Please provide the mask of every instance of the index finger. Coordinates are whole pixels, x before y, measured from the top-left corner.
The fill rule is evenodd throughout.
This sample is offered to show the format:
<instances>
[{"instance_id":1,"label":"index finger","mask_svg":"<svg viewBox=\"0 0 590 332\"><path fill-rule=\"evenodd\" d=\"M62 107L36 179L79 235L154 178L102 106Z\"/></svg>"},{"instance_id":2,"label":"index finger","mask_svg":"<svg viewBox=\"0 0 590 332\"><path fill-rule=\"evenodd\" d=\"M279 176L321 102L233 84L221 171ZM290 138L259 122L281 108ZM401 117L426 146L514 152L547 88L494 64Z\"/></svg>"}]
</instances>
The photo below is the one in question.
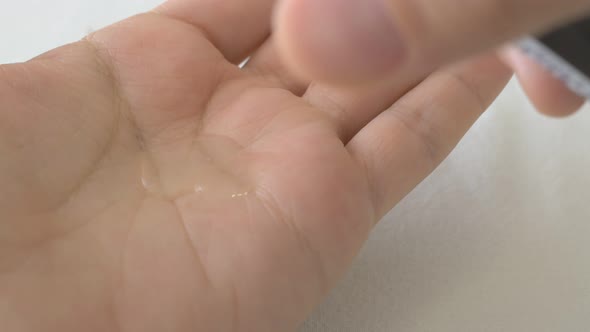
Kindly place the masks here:
<instances>
[{"instance_id":1,"label":"index finger","mask_svg":"<svg viewBox=\"0 0 590 332\"><path fill-rule=\"evenodd\" d=\"M492 48L525 34L543 32L566 22L590 13L590 2L586 0L565 0L561 1L547 0L282 0L276 15L276 33L281 41L281 50L288 64L300 75L316 79L331 81L343 81L376 80L393 73L404 76L422 74L454 61Z\"/></svg>"}]
</instances>

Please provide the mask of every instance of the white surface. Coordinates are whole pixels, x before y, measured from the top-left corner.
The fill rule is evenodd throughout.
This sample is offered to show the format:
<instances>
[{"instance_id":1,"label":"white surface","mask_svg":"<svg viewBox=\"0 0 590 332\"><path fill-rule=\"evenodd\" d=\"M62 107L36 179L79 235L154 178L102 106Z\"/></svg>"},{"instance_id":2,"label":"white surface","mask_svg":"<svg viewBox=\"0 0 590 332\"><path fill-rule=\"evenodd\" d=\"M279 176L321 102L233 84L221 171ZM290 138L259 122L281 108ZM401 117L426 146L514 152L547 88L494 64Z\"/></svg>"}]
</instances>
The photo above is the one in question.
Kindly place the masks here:
<instances>
[{"instance_id":1,"label":"white surface","mask_svg":"<svg viewBox=\"0 0 590 332\"><path fill-rule=\"evenodd\" d=\"M381 223L347 277L302 328L302 332L329 331L354 332L361 331L589 331L590 324L590 110L566 120L547 119L535 114L518 89L512 86L477 124L449 159ZM24 60L58 45L78 39L87 32L138 11L148 9L160 2L155 0L101 0L0 0L0 63Z\"/></svg>"}]
</instances>

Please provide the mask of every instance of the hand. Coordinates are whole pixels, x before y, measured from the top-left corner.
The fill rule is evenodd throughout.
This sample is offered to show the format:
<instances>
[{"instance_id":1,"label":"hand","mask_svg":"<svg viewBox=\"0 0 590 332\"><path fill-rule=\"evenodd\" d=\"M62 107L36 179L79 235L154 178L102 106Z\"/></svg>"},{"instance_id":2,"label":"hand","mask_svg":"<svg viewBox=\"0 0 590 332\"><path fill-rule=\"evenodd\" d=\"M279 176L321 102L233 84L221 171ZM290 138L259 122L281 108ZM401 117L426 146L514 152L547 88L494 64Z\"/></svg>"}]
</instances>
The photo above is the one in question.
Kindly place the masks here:
<instances>
[{"instance_id":1,"label":"hand","mask_svg":"<svg viewBox=\"0 0 590 332\"><path fill-rule=\"evenodd\" d=\"M238 0L198 1L179 0L166 3L155 11L132 18L95 33L84 40L53 51L22 64L0 66L0 322L1 331L293 331L345 271L374 224L442 161L478 116L503 88L511 73L495 56L489 55L434 73L419 84L399 83L396 79L363 88L344 88L302 81L290 75L278 59L276 42L270 34L271 0L247 1ZM243 69L238 66L249 54L253 57Z\"/></svg>"},{"instance_id":2,"label":"hand","mask_svg":"<svg viewBox=\"0 0 590 332\"><path fill-rule=\"evenodd\" d=\"M411 81L428 73L434 69L467 57L502 46L502 57L515 71L523 87L539 110L546 114L558 116L571 114L583 104L584 100L571 92L544 69L527 57L504 44L525 34L543 32L574 18L590 12L590 2L585 0L567 0L563 1L543 0L480 0L476 1L450 0L282 0L276 18L281 53L289 65L299 76L337 83L380 80L385 76L395 75L401 80Z\"/></svg>"}]
</instances>

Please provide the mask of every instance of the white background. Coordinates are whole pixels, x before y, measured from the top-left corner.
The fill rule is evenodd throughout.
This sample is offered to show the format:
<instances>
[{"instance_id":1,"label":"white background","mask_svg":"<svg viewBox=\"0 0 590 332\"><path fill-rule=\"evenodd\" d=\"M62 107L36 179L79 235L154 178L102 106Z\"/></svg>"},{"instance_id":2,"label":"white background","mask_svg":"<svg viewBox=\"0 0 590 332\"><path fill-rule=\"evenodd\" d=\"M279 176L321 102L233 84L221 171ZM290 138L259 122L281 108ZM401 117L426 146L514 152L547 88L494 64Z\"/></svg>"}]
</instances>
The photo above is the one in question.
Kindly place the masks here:
<instances>
[{"instance_id":1,"label":"white background","mask_svg":"<svg viewBox=\"0 0 590 332\"><path fill-rule=\"evenodd\" d=\"M536 114L513 84L476 125L449 159L382 222L347 276L332 294L303 327L301 331L515 331L590 331L590 110L566 120L550 120ZM151 8L160 2L155 0L0 0L0 63L22 61L58 45L78 39L88 32L139 11Z\"/></svg>"}]
</instances>

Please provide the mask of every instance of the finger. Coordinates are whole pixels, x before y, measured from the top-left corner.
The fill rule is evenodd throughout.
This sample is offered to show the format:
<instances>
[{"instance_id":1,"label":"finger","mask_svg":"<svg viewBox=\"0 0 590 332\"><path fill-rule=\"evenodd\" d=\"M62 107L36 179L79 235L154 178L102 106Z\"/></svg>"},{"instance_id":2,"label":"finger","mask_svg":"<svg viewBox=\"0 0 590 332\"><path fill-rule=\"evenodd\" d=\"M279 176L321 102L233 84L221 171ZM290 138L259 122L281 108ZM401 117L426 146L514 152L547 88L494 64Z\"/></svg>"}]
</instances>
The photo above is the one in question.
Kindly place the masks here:
<instances>
[{"instance_id":1,"label":"finger","mask_svg":"<svg viewBox=\"0 0 590 332\"><path fill-rule=\"evenodd\" d=\"M433 75L398 102L390 109L380 115L359 132L347 146L351 154L366 170L369 184L374 194L373 199L378 216L382 216L398 202L433 170L445 158L480 115L490 104L504 87L511 76L510 70L496 56L486 56Z\"/></svg>"},{"instance_id":2,"label":"finger","mask_svg":"<svg viewBox=\"0 0 590 332\"><path fill-rule=\"evenodd\" d=\"M491 48L526 33L542 31L590 11L590 3L586 0L566 0L562 1L546 0L416 0L412 1L404 0L282 0L275 16L276 33L281 41L281 52L291 66L301 75L329 81L356 81L360 79L376 79L394 71L399 75L413 75L417 72L423 73L453 61Z\"/></svg>"},{"instance_id":3,"label":"finger","mask_svg":"<svg viewBox=\"0 0 590 332\"><path fill-rule=\"evenodd\" d=\"M169 0L155 10L158 12L182 20L200 29L225 56L231 62L238 63L242 61L267 38L270 32L270 19L273 5L276 0L254 0L250 1L236 0Z\"/></svg>"},{"instance_id":4,"label":"finger","mask_svg":"<svg viewBox=\"0 0 590 332\"><path fill-rule=\"evenodd\" d=\"M538 110L542 113L547 115L560 117L569 115L579 110L586 100L573 92L561 81L556 78L547 70L525 54L516 49L509 49L503 53L503 58L514 70L524 90Z\"/></svg>"},{"instance_id":5,"label":"finger","mask_svg":"<svg viewBox=\"0 0 590 332\"><path fill-rule=\"evenodd\" d=\"M273 82L278 87L286 89L294 93L295 95L300 96L306 91L309 86L310 82L297 76L293 75L292 71L288 70L278 53L276 43L271 36L250 58L244 68L245 71L256 76L262 77Z\"/></svg>"},{"instance_id":6,"label":"finger","mask_svg":"<svg viewBox=\"0 0 590 332\"><path fill-rule=\"evenodd\" d=\"M322 83L315 83L310 86L304 97L310 104L325 112L335 121L341 140L346 143L362 128L380 113L388 108L403 95L417 85L418 81L401 80L394 76L386 80L361 86L341 86Z\"/></svg>"}]
</instances>

